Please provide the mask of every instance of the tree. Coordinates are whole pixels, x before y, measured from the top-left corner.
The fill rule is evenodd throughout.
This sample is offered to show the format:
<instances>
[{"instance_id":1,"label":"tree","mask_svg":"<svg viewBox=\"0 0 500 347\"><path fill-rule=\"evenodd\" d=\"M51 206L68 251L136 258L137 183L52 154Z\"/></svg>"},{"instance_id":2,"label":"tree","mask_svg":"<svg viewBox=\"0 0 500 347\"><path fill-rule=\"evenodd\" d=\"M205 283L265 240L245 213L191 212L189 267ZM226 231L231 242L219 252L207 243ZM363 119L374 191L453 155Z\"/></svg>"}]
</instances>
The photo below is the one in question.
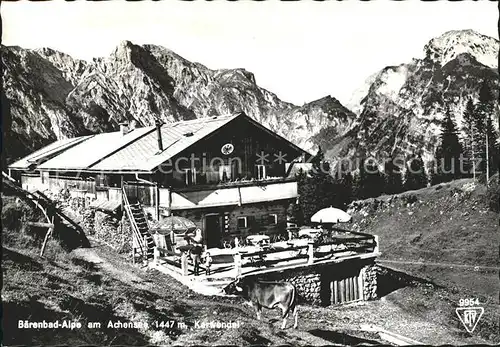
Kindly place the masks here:
<instances>
[{"instance_id":1,"label":"tree","mask_svg":"<svg viewBox=\"0 0 500 347\"><path fill-rule=\"evenodd\" d=\"M415 190L420 189L426 187L428 182L428 178L426 173L424 163L420 154L418 154L412 158L407 162L407 166L405 174L404 190Z\"/></svg>"},{"instance_id":2,"label":"tree","mask_svg":"<svg viewBox=\"0 0 500 347\"><path fill-rule=\"evenodd\" d=\"M363 158L360 163L359 170L353 181L353 191L356 198L360 199L364 199L374 197L381 195L384 189L384 178L382 174L379 170L378 166L374 158L369 158L365 159Z\"/></svg>"},{"instance_id":3,"label":"tree","mask_svg":"<svg viewBox=\"0 0 500 347\"><path fill-rule=\"evenodd\" d=\"M333 191L331 195L332 196L331 205L344 210L346 209L348 204L352 201L353 194L352 193L352 182L353 178L350 172L347 172L340 177L336 175L333 179L332 186Z\"/></svg>"},{"instance_id":4,"label":"tree","mask_svg":"<svg viewBox=\"0 0 500 347\"><path fill-rule=\"evenodd\" d=\"M298 182L298 186L300 213L298 213L303 223L307 223L310 219L312 215L320 209L327 207L335 203L338 192L335 192L333 178L330 174L328 162L324 162L324 155L320 147L317 153L311 160L312 168L308 173L299 172Z\"/></svg>"},{"instance_id":5,"label":"tree","mask_svg":"<svg viewBox=\"0 0 500 347\"><path fill-rule=\"evenodd\" d=\"M310 216L314 213L316 204L314 197L316 189L309 175L301 170L301 171L297 177L298 193L299 197L298 202L299 200L298 206L300 207L296 211L295 219L299 225L305 223Z\"/></svg>"},{"instance_id":6,"label":"tree","mask_svg":"<svg viewBox=\"0 0 500 347\"><path fill-rule=\"evenodd\" d=\"M348 162L340 160L342 161L337 162L336 167L332 172L335 193L336 196L334 204L339 208L343 209L347 208L347 206L353 199L353 183L354 179L351 170L352 170L351 166L352 162L350 161Z\"/></svg>"},{"instance_id":7,"label":"tree","mask_svg":"<svg viewBox=\"0 0 500 347\"><path fill-rule=\"evenodd\" d=\"M343 175L341 179L341 183L343 188L343 192L345 197L345 206L346 208L348 204L353 201L353 180L354 182L353 176L351 172L348 172Z\"/></svg>"},{"instance_id":8,"label":"tree","mask_svg":"<svg viewBox=\"0 0 500 347\"><path fill-rule=\"evenodd\" d=\"M353 176L353 180L352 187L353 197L356 199L365 199L367 195L366 190L366 178L367 174L365 164L366 158L362 154L359 159L359 166L357 172Z\"/></svg>"},{"instance_id":9,"label":"tree","mask_svg":"<svg viewBox=\"0 0 500 347\"><path fill-rule=\"evenodd\" d=\"M486 119L485 135L486 141L487 155L486 158L487 162L486 165L488 172L487 179L497 173L499 168L500 153L498 143L499 136L495 128L494 128L491 115L488 115Z\"/></svg>"},{"instance_id":10,"label":"tree","mask_svg":"<svg viewBox=\"0 0 500 347\"><path fill-rule=\"evenodd\" d=\"M483 173L488 177L491 172L491 170L497 163L498 154L496 157L495 155L497 151L497 138L491 119L494 113L494 97L486 80L484 80L479 93L479 100L475 110L475 122L476 133L474 139L474 144L477 149L479 161L478 166L479 171Z\"/></svg>"},{"instance_id":11,"label":"tree","mask_svg":"<svg viewBox=\"0 0 500 347\"><path fill-rule=\"evenodd\" d=\"M366 163L367 168L366 169L367 173L365 183L365 190L368 198L371 197L376 197L380 196L383 192L384 186L384 178L381 172L377 163L374 159L368 159Z\"/></svg>"},{"instance_id":12,"label":"tree","mask_svg":"<svg viewBox=\"0 0 500 347\"><path fill-rule=\"evenodd\" d=\"M441 123L441 127L440 144L437 149L435 157L437 161L435 177L440 182L446 182L463 176L460 169L461 165L460 159L463 158L463 149L458 136L458 131L448 106L447 108L444 119Z\"/></svg>"},{"instance_id":13,"label":"tree","mask_svg":"<svg viewBox=\"0 0 500 347\"><path fill-rule=\"evenodd\" d=\"M467 172L471 172L475 179L476 168L477 154L475 142L477 129L476 128L476 120L475 116L476 112L473 101L470 97L467 102L465 110L463 114L462 130L465 135L463 139L464 147L464 155L466 162L465 168Z\"/></svg>"},{"instance_id":14,"label":"tree","mask_svg":"<svg viewBox=\"0 0 500 347\"><path fill-rule=\"evenodd\" d=\"M384 168L384 180L385 180L383 192L387 194L397 194L401 192L403 188L402 179L402 175L399 167L394 162L394 158L391 156L390 160L385 163Z\"/></svg>"},{"instance_id":15,"label":"tree","mask_svg":"<svg viewBox=\"0 0 500 347\"><path fill-rule=\"evenodd\" d=\"M333 178L330 174L330 164L324 159L324 155L320 146L318 152L313 161L313 168L310 179L313 181L312 184L314 187L314 198L316 202L316 206L317 210L322 208L327 207L333 203L334 199L333 194L335 194L333 187Z\"/></svg>"},{"instance_id":16,"label":"tree","mask_svg":"<svg viewBox=\"0 0 500 347\"><path fill-rule=\"evenodd\" d=\"M352 173L352 196L353 200L362 199L363 193L362 188L360 184L361 180L360 175L360 171Z\"/></svg>"}]
</instances>

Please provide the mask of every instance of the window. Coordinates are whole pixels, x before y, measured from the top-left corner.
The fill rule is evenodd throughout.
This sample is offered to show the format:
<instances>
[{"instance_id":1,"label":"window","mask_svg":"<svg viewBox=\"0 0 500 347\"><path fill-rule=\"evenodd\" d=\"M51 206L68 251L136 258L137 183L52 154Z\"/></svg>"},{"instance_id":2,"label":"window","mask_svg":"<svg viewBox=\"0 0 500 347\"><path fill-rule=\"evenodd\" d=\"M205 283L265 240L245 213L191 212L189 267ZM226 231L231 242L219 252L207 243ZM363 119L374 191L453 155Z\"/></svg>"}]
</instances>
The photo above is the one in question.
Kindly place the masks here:
<instances>
[{"instance_id":1,"label":"window","mask_svg":"<svg viewBox=\"0 0 500 347\"><path fill-rule=\"evenodd\" d=\"M269 214L268 217L268 225L273 225L278 224L278 221L277 214Z\"/></svg>"},{"instance_id":2,"label":"window","mask_svg":"<svg viewBox=\"0 0 500 347\"><path fill-rule=\"evenodd\" d=\"M191 185L196 184L196 169L194 168L190 169L184 169L185 180L185 184L187 185Z\"/></svg>"},{"instance_id":3,"label":"window","mask_svg":"<svg viewBox=\"0 0 500 347\"><path fill-rule=\"evenodd\" d=\"M266 169L265 165L257 165L257 179L265 179L266 177Z\"/></svg>"},{"instance_id":4,"label":"window","mask_svg":"<svg viewBox=\"0 0 500 347\"><path fill-rule=\"evenodd\" d=\"M245 228L247 228L248 224L248 222L247 217L238 217L237 220L237 225L238 229Z\"/></svg>"},{"instance_id":5,"label":"window","mask_svg":"<svg viewBox=\"0 0 500 347\"><path fill-rule=\"evenodd\" d=\"M230 180L231 180L231 166L229 165L220 165L219 168L219 180L223 182Z\"/></svg>"},{"instance_id":6,"label":"window","mask_svg":"<svg viewBox=\"0 0 500 347\"><path fill-rule=\"evenodd\" d=\"M96 186L100 187L104 187L106 184L106 178L104 174L98 174L96 178Z\"/></svg>"},{"instance_id":7,"label":"window","mask_svg":"<svg viewBox=\"0 0 500 347\"><path fill-rule=\"evenodd\" d=\"M108 178L108 185L111 187L120 187L121 185L121 180L120 176L116 175L110 175Z\"/></svg>"},{"instance_id":8,"label":"window","mask_svg":"<svg viewBox=\"0 0 500 347\"><path fill-rule=\"evenodd\" d=\"M206 172L206 179L207 183L215 183L219 182L219 173L215 169L209 168Z\"/></svg>"}]
</instances>

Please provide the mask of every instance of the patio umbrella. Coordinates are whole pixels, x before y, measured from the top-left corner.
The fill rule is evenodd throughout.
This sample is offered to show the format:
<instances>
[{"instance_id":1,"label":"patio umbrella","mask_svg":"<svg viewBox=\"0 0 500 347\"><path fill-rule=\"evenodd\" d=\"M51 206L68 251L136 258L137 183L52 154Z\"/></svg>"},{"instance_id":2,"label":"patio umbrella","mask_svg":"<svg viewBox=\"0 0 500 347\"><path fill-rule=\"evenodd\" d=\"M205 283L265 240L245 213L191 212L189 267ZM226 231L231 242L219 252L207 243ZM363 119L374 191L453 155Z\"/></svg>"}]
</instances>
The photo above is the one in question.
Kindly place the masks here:
<instances>
[{"instance_id":1,"label":"patio umbrella","mask_svg":"<svg viewBox=\"0 0 500 347\"><path fill-rule=\"evenodd\" d=\"M325 208L315 213L311 218L311 222L324 223L331 223L348 222L351 220L351 216L342 210L337 208L329 207L330 208Z\"/></svg>"},{"instance_id":2,"label":"patio umbrella","mask_svg":"<svg viewBox=\"0 0 500 347\"><path fill-rule=\"evenodd\" d=\"M156 229L163 231L172 232L172 231L176 234L181 234L196 228L196 224L190 220L186 218L179 216L169 216L164 218L159 222L158 222L151 228Z\"/></svg>"},{"instance_id":3,"label":"patio umbrella","mask_svg":"<svg viewBox=\"0 0 500 347\"><path fill-rule=\"evenodd\" d=\"M195 229L196 229L196 224L188 219L180 216L167 216L153 226L152 228L157 230L161 234L169 233L172 244L175 244L176 240L174 234L180 235L184 234Z\"/></svg>"}]
</instances>

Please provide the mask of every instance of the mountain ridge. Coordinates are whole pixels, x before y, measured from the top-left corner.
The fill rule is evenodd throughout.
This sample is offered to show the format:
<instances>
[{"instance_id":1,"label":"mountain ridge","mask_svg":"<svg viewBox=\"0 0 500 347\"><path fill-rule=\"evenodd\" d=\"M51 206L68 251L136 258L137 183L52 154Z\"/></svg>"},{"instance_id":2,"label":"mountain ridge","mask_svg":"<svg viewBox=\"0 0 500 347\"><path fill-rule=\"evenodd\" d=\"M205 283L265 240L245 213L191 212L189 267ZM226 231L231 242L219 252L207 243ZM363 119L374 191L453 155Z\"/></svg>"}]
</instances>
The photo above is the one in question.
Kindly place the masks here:
<instances>
[{"instance_id":1,"label":"mountain ridge","mask_svg":"<svg viewBox=\"0 0 500 347\"><path fill-rule=\"evenodd\" d=\"M17 137L17 151L7 142L6 150L9 158L18 157L60 138L117 130L121 121L134 119L139 126L152 125L157 117L167 122L234 113L242 111L284 137L307 150L315 149L317 136L323 127L334 127L337 133L341 133L350 126L356 116L334 98L326 97L310 105L297 106L279 99L276 94L258 86L253 73L243 68L212 70L200 63L192 63L169 49L155 45L136 45L129 41L122 41L109 56L94 58L91 62L73 58L69 55L49 48L30 49L2 46L2 61L5 96L9 104L8 123L12 137Z\"/></svg>"},{"instance_id":2,"label":"mountain ridge","mask_svg":"<svg viewBox=\"0 0 500 347\"><path fill-rule=\"evenodd\" d=\"M4 89L2 97L8 104L4 125L5 149L9 160L26 154L56 139L117 130L120 122L135 120L138 126L152 125L157 117L167 122L243 112L297 145L314 153L319 146L324 150L326 158L333 161L347 157L352 158L363 153L378 157L397 155L409 156L420 150L426 162L432 159L439 137L439 124L448 105L460 126L466 101L470 96L476 101L480 86L485 80L493 90L498 90L498 51L499 41L471 30L452 30L432 39L423 47L424 57L412 59L399 65L387 66L368 77L367 82L354 93L349 103L350 110L330 94L300 106L282 100L274 93L258 85L254 74L244 68L226 69L211 69L198 62L191 62L168 48L152 44L138 45L126 40L120 42L108 56L85 61L50 48L29 49L2 46L2 60Z\"/></svg>"}]
</instances>

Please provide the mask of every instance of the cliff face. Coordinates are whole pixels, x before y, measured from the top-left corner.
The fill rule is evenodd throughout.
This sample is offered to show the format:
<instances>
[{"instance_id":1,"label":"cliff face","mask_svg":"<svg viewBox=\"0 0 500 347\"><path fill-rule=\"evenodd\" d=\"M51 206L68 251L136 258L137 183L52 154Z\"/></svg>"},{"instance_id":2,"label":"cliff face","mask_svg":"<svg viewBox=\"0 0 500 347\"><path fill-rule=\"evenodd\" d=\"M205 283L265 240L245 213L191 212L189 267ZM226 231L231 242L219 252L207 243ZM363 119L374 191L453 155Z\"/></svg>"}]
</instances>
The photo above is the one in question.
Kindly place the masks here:
<instances>
[{"instance_id":1,"label":"cliff face","mask_svg":"<svg viewBox=\"0 0 500 347\"><path fill-rule=\"evenodd\" d=\"M360 115L346 135L336 139L335 144L327 155L331 157L338 156L353 156L362 152L377 157L389 155L411 154L422 149L424 160L432 159L437 146L440 129L439 124L448 105L460 127L463 113L468 97L477 102L480 87L485 80L496 94L499 85L497 67L499 42L492 38L481 35L471 30L451 31L431 40L424 48L425 59L414 59L410 62L396 66L387 67L368 79L366 85L361 87L353 97L351 107Z\"/></svg>"},{"instance_id":2,"label":"cliff face","mask_svg":"<svg viewBox=\"0 0 500 347\"><path fill-rule=\"evenodd\" d=\"M31 50L14 47L2 47L2 65L7 114L4 128L9 135L4 139L5 154L10 161L57 139L95 133L117 130L121 121L134 119L139 126L151 125L157 117L167 122L232 113L241 111L305 149L315 151L318 144L324 145L350 127L355 118L354 114L341 105L337 100L329 96L300 107L282 101L274 94L258 86L252 73L242 69L212 70L198 63L191 62L163 47L151 45L139 46L124 40L109 57L93 59L92 63L75 59L66 54L46 48Z\"/></svg>"}]
</instances>

